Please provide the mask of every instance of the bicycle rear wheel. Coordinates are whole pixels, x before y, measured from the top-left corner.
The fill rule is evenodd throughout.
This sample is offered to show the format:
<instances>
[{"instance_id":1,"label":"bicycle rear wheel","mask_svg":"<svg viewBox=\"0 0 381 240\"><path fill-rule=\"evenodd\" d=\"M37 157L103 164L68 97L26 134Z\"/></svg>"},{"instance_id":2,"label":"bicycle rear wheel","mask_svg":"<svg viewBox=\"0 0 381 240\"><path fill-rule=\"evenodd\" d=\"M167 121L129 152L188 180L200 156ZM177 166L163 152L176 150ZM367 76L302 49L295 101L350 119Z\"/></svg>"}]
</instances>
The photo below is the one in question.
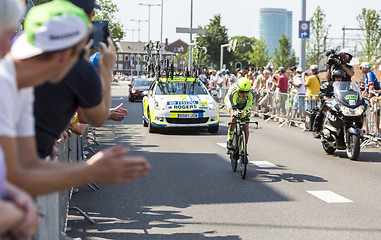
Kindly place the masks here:
<instances>
[{"instance_id":1,"label":"bicycle rear wheel","mask_svg":"<svg viewBox=\"0 0 381 240\"><path fill-rule=\"evenodd\" d=\"M233 172L236 172L237 166L238 155L237 144L237 136L236 132L234 132L233 137L233 145L234 149L232 150L230 150L230 155L231 165Z\"/></svg>"},{"instance_id":2,"label":"bicycle rear wheel","mask_svg":"<svg viewBox=\"0 0 381 240\"><path fill-rule=\"evenodd\" d=\"M247 158L247 151L245 137L245 133L243 130L239 138L239 147L238 152L239 150L239 155L240 171L242 179L245 179L247 170L248 159Z\"/></svg>"}]
</instances>

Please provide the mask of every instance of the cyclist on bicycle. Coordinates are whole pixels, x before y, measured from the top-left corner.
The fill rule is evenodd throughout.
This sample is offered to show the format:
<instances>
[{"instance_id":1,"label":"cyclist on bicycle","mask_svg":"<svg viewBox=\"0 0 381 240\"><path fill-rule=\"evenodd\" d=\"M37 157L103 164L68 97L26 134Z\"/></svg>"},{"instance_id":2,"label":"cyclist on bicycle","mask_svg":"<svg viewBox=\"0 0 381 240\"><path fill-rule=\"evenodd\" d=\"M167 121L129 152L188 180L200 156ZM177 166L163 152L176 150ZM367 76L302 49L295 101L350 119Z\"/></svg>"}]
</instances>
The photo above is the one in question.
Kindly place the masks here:
<instances>
[{"instance_id":1,"label":"cyclist on bicycle","mask_svg":"<svg viewBox=\"0 0 381 240\"><path fill-rule=\"evenodd\" d=\"M226 96L224 101L226 106L228 110L231 115L230 122L236 122L237 118L245 118L248 122L250 119L251 112L253 105L254 94L251 90L251 83L249 79L244 77L237 80L236 84L233 85L229 90ZM230 151L233 148L232 143L234 130L235 128L235 124L230 124L228 130L228 134L227 147ZM244 124L244 128L246 139L246 143L248 142L249 134L249 123Z\"/></svg>"}]
</instances>

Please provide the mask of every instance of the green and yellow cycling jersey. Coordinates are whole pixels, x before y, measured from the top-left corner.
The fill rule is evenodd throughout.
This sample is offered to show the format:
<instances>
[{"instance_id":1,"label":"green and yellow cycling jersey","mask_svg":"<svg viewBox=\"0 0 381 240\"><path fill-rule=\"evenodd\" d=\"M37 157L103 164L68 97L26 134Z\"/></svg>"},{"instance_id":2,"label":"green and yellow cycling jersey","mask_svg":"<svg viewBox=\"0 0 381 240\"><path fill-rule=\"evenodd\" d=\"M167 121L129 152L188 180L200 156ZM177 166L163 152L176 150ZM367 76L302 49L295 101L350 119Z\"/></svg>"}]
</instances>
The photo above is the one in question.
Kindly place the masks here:
<instances>
[{"instance_id":1,"label":"green and yellow cycling jersey","mask_svg":"<svg viewBox=\"0 0 381 240\"><path fill-rule=\"evenodd\" d=\"M244 111L242 112L249 111L249 112L252 110L253 106L254 92L250 91L246 100L241 98L239 95L239 91L237 86L233 85L229 90L226 96L224 101L227 108L230 113L231 109L232 111L233 105L236 109Z\"/></svg>"}]
</instances>

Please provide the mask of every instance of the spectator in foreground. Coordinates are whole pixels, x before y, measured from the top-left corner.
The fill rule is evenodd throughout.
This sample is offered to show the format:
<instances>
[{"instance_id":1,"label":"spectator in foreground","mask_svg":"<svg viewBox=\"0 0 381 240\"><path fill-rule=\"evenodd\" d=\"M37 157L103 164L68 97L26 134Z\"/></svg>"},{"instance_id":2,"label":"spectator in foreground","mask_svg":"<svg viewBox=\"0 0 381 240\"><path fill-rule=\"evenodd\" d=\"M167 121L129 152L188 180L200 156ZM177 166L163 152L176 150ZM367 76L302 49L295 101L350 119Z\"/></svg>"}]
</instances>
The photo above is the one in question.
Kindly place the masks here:
<instances>
[{"instance_id":1,"label":"spectator in foreground","mask_svg":"<svg viewBox=\"0 0 381 240\"><path fill-rule=\"evenodd\" d=\"M2 148L0 144L0 238L9 239L21 239L28 238L34 235L38 227L39 221L37 213L37 209L31 197L23 191L19 189L7 181L6 178L7 171ZM0 66L2 63L1 59L6 55L10 48L11 44L11 38L17 30L17 27L24 13L24 7L19 0L2 0L0 3ZM0 102L0 113L3 111ZM1 114L0 119L3 117Z\"/></svg>"},{"instance_id":2,"label":"spectator in foreground","mask_svg":"<svg viewBox=\"0 0 381 240\"><path fill-rule=\"evenodd\" d=\"M77 61L87 41L90 25L86 14L80 9L67 1L53 1L32 8L25 21L25 33L18 38L12 47L11 52L0 65L0 123L4 127L0 128L0 143L3 148L8 169L8 177L10 181L33 195L37 195L61 190L95 181L105 183L118 183L132 181L140 176L145 175L150 167L146 160L142 157L126 157L128 150L120 146L113 147L97 153L85 163L61 163L41 161L37 154L34 133L33 100L33 87L48 81L54 83L58 83ZM40 27L43 26L43 35Z\"/></svg>"}]
</instances>

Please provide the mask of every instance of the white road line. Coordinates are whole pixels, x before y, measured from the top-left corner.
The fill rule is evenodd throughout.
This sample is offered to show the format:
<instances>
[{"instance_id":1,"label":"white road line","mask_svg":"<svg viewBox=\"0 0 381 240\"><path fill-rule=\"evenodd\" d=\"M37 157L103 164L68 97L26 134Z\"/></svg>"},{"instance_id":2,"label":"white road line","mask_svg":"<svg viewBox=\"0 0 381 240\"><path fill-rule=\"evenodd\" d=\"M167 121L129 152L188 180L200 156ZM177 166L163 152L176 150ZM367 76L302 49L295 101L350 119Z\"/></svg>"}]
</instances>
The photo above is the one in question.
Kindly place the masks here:
<instances>
[{"instance_id":1,"label":"white road line","mask_svg":"<svg viewBox=\"0 0 381 240\"><path fill-rule=\"evenodd\" d=\"M250 161L250 163L252 163L260 168L278 168L278 166L267 161Z\"/></svg>"},{"instance_id":2,"label":"white road line","mask_svg":"<svg viewBox=\"0 0 381 240\"><path fill-rule=\"evenodd\" d=\"M217 143L218 145L224 148L227 148L227 143L226 142L224 143Z\"/></svg>"},{"instance_id":3,"label":"white road line","mask_svg":"<svg viewBox=\"0 0 381 240\"><path fill-rule=\"evenodd\" d=\"M331 191L308 191L306 192L328 203L349 203L354 202L350 200L335 193Z\"/></svg>"},{"instance_id":4,"label":"white road line","mask_svg":"<svg viewBox=\"0 0 381 240\"><path fill-rule=\"evenodd\" d=\"M125 98L123 97L113 97L112 100L123 100Z\"/></svg>"}]
</instances>

